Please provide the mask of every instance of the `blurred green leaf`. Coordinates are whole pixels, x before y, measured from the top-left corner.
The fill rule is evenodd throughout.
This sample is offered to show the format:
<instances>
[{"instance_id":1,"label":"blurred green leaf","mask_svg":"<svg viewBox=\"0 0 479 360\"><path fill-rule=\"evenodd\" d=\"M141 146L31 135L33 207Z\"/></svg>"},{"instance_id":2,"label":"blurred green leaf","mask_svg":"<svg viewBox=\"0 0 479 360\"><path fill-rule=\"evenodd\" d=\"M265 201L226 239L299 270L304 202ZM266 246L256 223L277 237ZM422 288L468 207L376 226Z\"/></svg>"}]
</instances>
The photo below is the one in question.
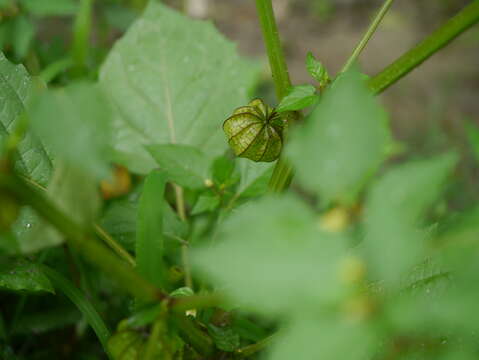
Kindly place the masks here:
<instances>
[{"instance_id":1,"label":"blurred green leaf","mask_svg":"<svg viewBox=\"0 0 479 360\"><path fill-rule=\"evenodd\" d=\"M20 118L24 112L26 104L30 97L33 89L33 85L28 74L22 65L15 66L10 63L1 52L0 55L0 94L1 92L0 103L0 137L4 140L14 132L19 125ZM28 178L33 180L38 183L45 186L47 183L52 171L52 164L41 142L31 135L27 133L23 138L18 147L19 156L16 165L17 170Z\"/></svg>"},{"instance_id":2,"label":"blurred green leaf","mask_svg":"<svg viewBox=\"0 0 479 360\"><path fill-rule=\"evenodd\" d=\"M368 194L364 216L366 237L363 244L366 255L370 262L371 274L375 280L384 280L390 286L403 275L406 270L419 262L425 245L425 232L419 229L425 212L440 195L446 180L457 160L456 154L447 154L429 160L415 161L395 166L374 184Z\"/></svg>"},{"instance_id":3,"label":"blurred green leaf","mask_svg":"<svg viewBox=\"0 0 479 360\"><path fill-rule=\"evenodd\" d=\"M33 130L51 150L55 157L62 160L68 165L76 168L95 177L99 180L107 178L110 174L109 158L110 160L109 148L111 136L111 118L108 103L100 89L95 84L77 83L61 89L51 90L42 94L34 100L29 108L29 113Z\"/></svg>"},{"instance_id":4,"label":"blurred green leaf","mask_svg":"<svg viewBox=\"0 0 479 360\"><path fill-rule=\"evenodd\" d=\"M478 126L471 122L466 122L464 126L467 133L467 137L472 151L475 158L478 163L479 161L479 130Z\"/></svg>"},{"instance_id":5,"label":"blurred green leaf","mask_svg":"<svg viewBox=\"0 0 479 360\"><path fill-rule=\"evenodd\" d=\"M14 333L16 335L31 335L33 333L39 334L59 329L62 329L70 325L73 325L82 319L78 311L70 306L68 307L60 308L56 308L52 310L43 310L37 313L24 313L15 326Z\"/></svg>"},{"instance_id":6,"label":"blurred green leaf","mask_svg":"<svg viewBox=\"0 0 479 360\"><path fill-rule=\"evenodd\" d=\"M214 183L219 186L223 186L227 187L237 182L240 179L234 171L235 169L235 160L225 156L221 156L216 158L213 163L211 167L211 171Z\"/></svg>"},{"instance_id":7,"label":"blurred green leaf","mask_svg":"<svg viewBox=\"0 0 479 360\"><path fill-rule=\"evenodd\" d=\"M21 15L16 17L12 20L11 27L11 35L10 42L13 47L14 53L17 59L23 60L26 56L29 50L35 35L36 31L35 25L32 22L27 16Z\"/></svg>"},{"instance_id":8,"label":"blurred green leaf","mask_svg":"<svg viewBox=\"0 0 479 360\"><path fill-rule=\"evenodd\" d=\"M226 140L220 126L234 108L247 103L247 93L255 81L256 66L239 58L232 43L224 39L210 23L192 20L157 2L151 2L143 16L137 20L122 39L116 45L101 69L100 80L116 109L115 122L116 126L114 148L119 162L136 172L147 173L157 165L143 146L147 144L159 144L178 143L195 146L212 157L222 154L226 148Z\"/></svg>"},{"instance_id":9,"label":"blurred green leaf","mask_svg":"<svg viewBox=\"0 0 479 360\"><path fill-rule=\"evenodd\" d=\"M310 190L318 194L325 200L338 200L347 201L358 192L363 184L378 168L386 157L387 149L391 141L387 121L387 116L367 88L359 73L351 71L339 77L324 95L318 105L308 118L306 124L292 133L290 142L286 147L286 154L292 161L295 167L299 181Z\"/></svg>"},{"instance_id":10,"label":"blurred green leaf","mask_svg":"<svg viewBox=\"0 0 479 360\"><path fill-rule=\"evenodd\" d=\"M313 105L319 101L319 97L316 93L315 87L311 85L299 85L291 88L287 96L283 98L281 102L278 106L276 110L279 112L294 111L301 110L305 108Z\"/></svg>"},{"instance_id":11,"label":"blurred green leaf","mask_svg":"<svg viewBox=\"0 0 479 360\"><path fill-rule=\"evenodd\" d=\"M232 352L236 350L240 345L240 338L238 334L232 329L228 327L225 328L216 326L212 324L207 324L208 332L213 339L214 342L218 349L228 352Z\"/></svg>"},{"instance_id":12,"label":"blurred green leaf","mask_svg":"<svg viewBox=\"0 0 479 360\"><path fill-rule=\"evenodd\" d=\"M220 199L218 195L212 194L204 194L199 197L192 210L191 213L193 215L202 214L200 213L209 212L214 210L219 206L220 202Z\"/></svg>"},{"instance_id":13,"label":"blurred green leaf","mask_svg":"<svg viewBox=\"0 0 479 360\"><path fill-rule=\"evenodd\" d=\"M77 11L78 5L76 1L72 0L20 0L21 5L29 12L33 15L38 16L60 16L73 15Z\"/></svg>"},{"instance_id":14,"label":"blurred green leaf","mask_svg":"<svg viewBox=\"0 0 479 360\"><path fill-rule=\"evenodd\" d=\"M111 355L114 360L140 360L143 352L143 348L145 343L143 336L139 333L135 331L129 330L124 330L113 334L108 341L108 349Z\"/></svg>"},{"instance_id":15,"label":"blurred green leaf","mask_svg":"<svg viewBox=\"0 0 479 360\"><path fill-rule=\"evenodd\" d=\"M166 174L155 170L148 175L145 182L139 204L137 223L136 252L137 267L139 272L143 277L162 289L167 289L167 276L163 258L164 254L163 223L164 210L165 204L164 195L167 178Z\"/></svg>"},{"instance_id":16,"label":"blurred green leaf","mask_svg":"<svg viewBox=\"0 0 479 360\"><path fill-rule=\"evenodd\" d=\"M302 312L307 312L311 307L316 308L322 303L339 299L343 294L343 286L339 281L338 261L345 250L346 240L340 236L321 232L313 213L299 200L290 196L282 198L267 198L242 206L227 219L219 231L218 238L223 240L214 246L198 250L193 253L193 262L200 273L205 273L218 285L223 287L225 292L248 309L275 314Z\"/></svg>"},{"instance_id":17,"label":"blurred green leaf","mask_svg":"<svg viewBox=\"0 0 479 360\"><path fill-rule=\"evenodd\" d=\"M22 262L6 267L2 266L0 269L0 289L5 289L15 291L42 292L46 292L55 293L53 287L48 278L37 264L25 261L20 261Z\"/></svg>"},{"instance_id":18,"label":"blurred green leaf","mask_svg":"<svg viewBox=\"0 0 479 360\"><path fill-rule=\"evenodd\" d=\"M180 297L185 297L192 296L194 295L194 291L191 288L187 287L182 287L177 289L176 289L170 293L170 296L173 297L177 298Z\"/></svg>"},{"instance_id":19,"label":"blurred green leaf","mask_svg":"<svg viewBox=\"0 0 479 360\"><path fill-rule=\"evenodd\" d=\"M110 26L117 29L122 31L126 31L133 22L138 15L134 10L123 5L119 4L109 4L105 7L104 12L106 20Z\"/></svg>"},{"instance_id":20,"label":"blurred green leaf","mask_svg":"<svg viewBox=\"0 0 479 360\"><path fill-rule=\"evenodd\" d=\"M376 349L375 336L371 328L356 321L349 321L345 319L318 318L311 314L305 316L294 321L275 343L269 353L268 359L275 360L288 360L292 359L299 360L323 359L346 360L367 359L372 358Z\"/></svg>"},{"instance_id":21,"label":"blurred green leaf","mask_svg":"<svg viewBox=\"0 0 479 360\"><path fill-rule=\"evenodd\" d=\"M209 170L212 161L200 151L192 146L173 144L166 145L155 145L147 146L147 149L163 171L167 172L169 180L179 185L192 189L206 187L206 181L210 180Z\"/></svg>"}]
</instances>

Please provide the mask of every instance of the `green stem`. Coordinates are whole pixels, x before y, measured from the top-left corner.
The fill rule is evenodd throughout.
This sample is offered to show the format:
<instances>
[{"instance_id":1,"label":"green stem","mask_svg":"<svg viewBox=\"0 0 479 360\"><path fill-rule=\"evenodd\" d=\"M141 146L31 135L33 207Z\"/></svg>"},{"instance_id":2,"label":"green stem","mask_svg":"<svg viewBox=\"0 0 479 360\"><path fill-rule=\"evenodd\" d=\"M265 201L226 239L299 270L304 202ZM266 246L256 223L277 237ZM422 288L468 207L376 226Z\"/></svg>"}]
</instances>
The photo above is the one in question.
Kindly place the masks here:
<instances>
[{"instance_id":1,"label":"green stem","mask_svg":"<svg viewBox=\"0 0 479 360\"><path fill-rule=\"evenodd\" d=\"M343 73L349 70L351 66L355 63L357 59L364 49L382 21L384 17L390 8L394 0L386 0L373 20L364 36L354 50L351 56L346 63L341 71Z\"/></svg>"},{"instance_id":2,"label":"green stem","mask_svg":"<svg viewBox=\"0 0 479 360\"><path fill-rule=\"evenodd\" d=\"M6 190L13 195L22 203L29 205L41 216L59 230L70 244L81 253L90 261L117 280L125 289L138 298L144 300L164 300L167 296L159 291L159 290L137 274L135 270L116 256L107 248L97 240L92 229L85 229L72 220L55 206L51 202L44 194L32 187L22 178L13 174L0 174L0 187Z\"/></svg>"},{"instance_id":3,"label":"green stem","mask_svg":"<svg viewBox=\"0 0 479 360\"><path fill-rule=\"evenodd\" d=\"M261 27L266 48L268 55L273 79L275 86L277 97L279 102L286 96L291 86L291 83L283 50L275 18L271 0L256 0L257 9ZM269 184L270 191L274 192L278 192L289 186L292 178L292 168L286 160L280 158L277 162ZM296 116L292 116L289 122L293 121Z\"/></svg>"},{"instance_id":4,"label":"green stem","mask_svg":"<svg viewBox=\"0 0 479 360\"><path fill-rule=\"evenodd\" d=\"M113 251L117 253L117 255L134 267L136 266L136 262L132 255L124 248L109 234L101 226L97 224L93 224L93 227L98 238L104 241ZM25 181L32 186L37 189L41 190L46 193L47 189L31 179L27 177L22 177Z\"/></svg>"},{"instance_id":5,"label":"green stem","mask_svg":"<svg viewBox=\"0 0 479 360\"><path fill-rule=\"evenodd\" d=\"M88 58L90 45L89 44L92 23L93 1L95 0L81 0L78 12L74 23L73 32L72 57L74 64L74 74L78 76L83 74L87 67Z\"/></svg>"},{"instance_id":6,"label":"green stem","mask_svg":"<svg viewBox=\"0 0 479 360\"><path fill-rule=\"evenodd\" d=\"M273 78L275 85L278 101L279 103L285 95L286 96L291 84L284 53L282 47L274 14L271 0L256 0L257 10L267 51L271 68Z\"/></svg>"},{"instance_id":7,"label":"green stem","mask_svg":"<svg viewBox=\"0 0 479 360\"><path fill-rule=\"evenodd\" d=\"M402 56L369 81L369 86L375 94L379 94L417 67L435 53L444 47L462 33L479 21L479 1L475 0L428 37L411 50Z\"/></svg>"}]
</instances>

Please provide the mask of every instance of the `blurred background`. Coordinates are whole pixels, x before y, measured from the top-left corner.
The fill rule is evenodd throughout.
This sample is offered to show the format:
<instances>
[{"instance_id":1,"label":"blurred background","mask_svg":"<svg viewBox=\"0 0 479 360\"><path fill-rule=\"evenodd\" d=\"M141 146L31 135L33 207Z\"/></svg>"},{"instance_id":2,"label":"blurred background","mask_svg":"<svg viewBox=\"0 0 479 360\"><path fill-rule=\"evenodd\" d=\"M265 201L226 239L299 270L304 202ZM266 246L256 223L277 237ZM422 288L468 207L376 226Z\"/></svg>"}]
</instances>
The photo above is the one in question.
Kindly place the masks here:
<instances>
[{"instance_id":1,"label":"blurred background","mask_svg":"<svg viewBox=\"0 0 479 360\"><path fill-rule=\"evenodd\" d=\"M124 32L146 4L145 0L0 0L0 47L12 61L24 63L32 74L42 74L51 85L68 83L75 77L95 78L98 68L114 42ZM430 154L452 146L460 149L465 159L463 188L467 197L479 198L475 177L477 172L464 123L479 122L479 26L475 26L384 94L381 99L391 114L392 125L398 139L405 143L410 154ZM294 85L311 81L304 66L305 55L310 51L325 64L330 73L334 75L344 63L368 26L369 21L381 4L382 0L273 0ZM470 1L464 0L397 0L360 58L361 69L368 75L374 75L452 16ZM259 88L262 95L274 105L274 94L253 0L164 0L169 4L197 18L210 19L230 39L237 43L241 54L262 63L263 75ZM85 61L86 71L71 71L70 53L75 63L75 58ZM88 38L88 49L81 49L82 38ZM88 16L88 8L92 9L92 17Z\"/></svg>"}]
</instances>

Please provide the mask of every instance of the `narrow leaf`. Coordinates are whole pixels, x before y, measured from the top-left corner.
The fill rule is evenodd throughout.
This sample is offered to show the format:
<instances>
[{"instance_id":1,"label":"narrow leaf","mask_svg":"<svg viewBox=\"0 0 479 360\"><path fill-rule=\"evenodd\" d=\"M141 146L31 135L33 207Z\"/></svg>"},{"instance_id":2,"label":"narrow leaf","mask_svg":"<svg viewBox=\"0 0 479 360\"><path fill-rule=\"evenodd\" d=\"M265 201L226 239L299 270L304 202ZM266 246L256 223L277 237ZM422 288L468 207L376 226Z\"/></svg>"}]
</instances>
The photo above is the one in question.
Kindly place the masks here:
<instances>
[{"instance_id":1,"label":"narrow leaf","mask_svg":"<svg viewBox=\"0 0 479 360\"><path fill-rule=\"evenodd\" d=\"M164 214L164 195L167 178L164 172L154 171L146 178L142 194L140 198L137 225L136 250L137 265L139 273L145 278L162 289L166 288L167 275L163 258L164 254L163 220Z\"/></svg>"},{"instance_id":2,"label":"narrow leaf","mask_svg":"<svg viewBox=\"0 0 479 360\"><path fill-rule=\"evenodd\" d=\"M107 347L107 343L110 336L110 333L105 323L88 299L66 278L58 272L44 265L40 265L42 270L52 282L55 287L67 296L84 316L89 325L90 325L96 334L106 352L108 353Z\"/></svg>"}]
</instances>

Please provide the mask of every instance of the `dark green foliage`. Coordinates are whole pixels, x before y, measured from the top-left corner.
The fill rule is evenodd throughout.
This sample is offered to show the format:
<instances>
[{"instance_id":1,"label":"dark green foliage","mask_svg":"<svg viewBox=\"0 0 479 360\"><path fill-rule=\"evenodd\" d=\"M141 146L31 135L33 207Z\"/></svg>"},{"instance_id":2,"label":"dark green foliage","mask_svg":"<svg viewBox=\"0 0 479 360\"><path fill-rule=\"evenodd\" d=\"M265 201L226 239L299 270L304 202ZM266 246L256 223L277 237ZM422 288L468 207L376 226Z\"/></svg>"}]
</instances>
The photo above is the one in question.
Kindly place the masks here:
<instances>
[{"instance_id":1,"label":"dark green foliage","mask_svg":"<svg viewBox=\"0 0 479 360\"><path fill-rule=\"evenodd\" d=\"M79 359L144 360L227 360L250 359L291 360L476 359L479 352L477 335L479 206L460 185L468 180L457 169L479 159L479 130L471 121L465 125L469 146L425 155L404 151L399 159L387 112L373 93L383 90L479 19L479 2L473 2L453 20L384 73L369 79L354 68L332 77L310 52L305 65L315 84L291 86L269 0L256 0L278 96L278 106L274 109L253 96L259 66L239 56L234 45L223 37L211 23L193 20L157 1L131 0L0 0L0 331L0 359L9 360ZM39 29L52 18L67 27L67 41L44 41ZM107 194L103 185L119 183L118 166L122 165L129 181L124 190ZM458 190L466 200L459 205L450 200ZM110 42L121 32L125 32L111 49Z\"/></svg>"}]
</instances>

